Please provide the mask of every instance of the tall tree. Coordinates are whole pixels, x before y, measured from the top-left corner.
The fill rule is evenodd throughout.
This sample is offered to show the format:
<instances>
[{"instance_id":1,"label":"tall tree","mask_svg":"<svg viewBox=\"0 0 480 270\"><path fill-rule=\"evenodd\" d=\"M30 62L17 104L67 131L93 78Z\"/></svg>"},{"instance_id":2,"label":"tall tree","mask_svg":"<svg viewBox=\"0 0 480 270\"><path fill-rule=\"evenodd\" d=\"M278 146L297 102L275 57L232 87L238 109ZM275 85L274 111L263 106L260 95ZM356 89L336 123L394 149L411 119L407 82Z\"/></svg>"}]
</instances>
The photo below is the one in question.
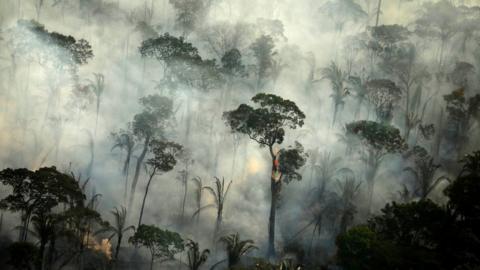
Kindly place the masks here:
<instances>
[{"instance_id":1,"label":"tall tree","mask_svg":"<svg viewBox=\"0 0 480 270\"><path fill-rule=\"evenodd\" d=\"M394 106L398 103L401 97L401 90L397 87L395 83L387 79L374 79L376 80L371 80L366 83L367 93L367 98L370 103L374 108L376 116L378 122L387 124L391 122L393 115Z\"/></svg>"},{"instance_id":2,"label":"tall tree","mask_svg":"<svg viewBox=\"0 0 480 270\"><path fill-rule=\"evenodd\" d=\"M241 240L239 234L235 233L236 234L227 235L220 238L220 241L225 245L227 253L228 259L228 267L231 268L235 266L240 262L241 256L243 256L257 248L254 244L254 240Z\"/></svg>"},{"instance_id":3,"label":"tall tree","mask_svg":"<svg viewBox=\"0 0 480 270\"><path fill-rule=\"evenodd\" d=\"M188 266L189 270L199 270L202 265L206 262L210 253L210 249L205 249L201 251L198 243L192 240L187 240L187 242L185 245L188 249L187 254L188 262Z\"/></svg>"},{"instance_id":4,"label":"tall tree","mask_svg":"<svg viewBox=\"0 0 480 270\"><path fill-rule=\"evenodd\" d=\"M137 229L134 235L129 238L129 242L136 245L140 245L146 247L150 252L151 257L150 262L150 270L152 270L155 259L160 259L160 262L168 261L169 260L173 260L175 255L183 251L185 246L181 237L178 233L167 230L163 230L159 228L152 225L147 225L141 224Z\"/></svg>"},{"instance_id":5,"label":"tall tree","mask_svg":"<svg viewBox=\"0 0 480 270\"><path fill-rule=\"evenodd\" d=\"M288 183L292 180L301 180L301 175L295 171L305 164L306 160L303 151L303 147L298 143L293 147L274 151L274 145L281 144L284 140L286 128L295 129L304 125L305 114L299 109L295 103L291 101L272 94L259 93L251 99L258 107L254 108L246 104L241 104L236 110L224 112L224 117L229 127L235 132L247 135L251 139L256 142L262 147L267 147L271 158L271 175L270 179L271 195L271 199L269 225L269 236L268 257L275 257L275 249L274 245L275 237L275 224L277 204L281 189L282 181Z\"/></svg>"},{"instance_id":6,"label":"tall tree","mask_svg":"<svg viewBox=\"0 0 480 270\"><path fill-rule=\"evenodd\" d=\"M413 195L420 198L421 200L425 200L430 193L444 180L449 180L444 176L435 178L436 173L440 165L436 164L433 158L428 154L427 150L420 146L414 146L412 150L408 153L413 159L414 166L410 166L403 169L413 174L415 179L415 185L412 196Z\"/></svg>"},{"instance_id":7,"label":"tall tree","mask_svg":"<svg viewBox=\"0 0 480 270\"><path fill-rule=\"evenodd\" d=\"M145 204L149 189L151 183L155 175L167 172L173 169L177 163L177 159L182 149L182 146L176 143L167 141L162 141L154 139L150 143L150 147L153 157L147 160L146 165L149 173L149 177L145 191L144 197L142 203L139 219L138 226L142 225L142 220Z\"/></svg>"},{"instance_id":8,"label":"tall tree","mask_svg":"<svg viewBox=\"0 0 480 270\"><path fill-rule=\"evenodd\" d=\"M342 32L346 23L350 21L355 22L361 19L366 17L367 15L360 5L353 0L328 0L320 9L320 11L325 13L329 17L331 18L334 23L335 31Z\"/></svg>"},{"instance_id":9,"label":"tall tree","mask_svg":"<svg viewBox=\"0 0 480 270\"><path fill-rule=\"evenodd\" d=\"M220 232L221 225L223 218L223 214L224 206L232 181L229 182L228 185L225 185L225 179L220 180L218 177L214 177L215 179L215 187L206 186L202 188L206 190L212 195L214 199L214 203L202 207L198 209L194 216L199 214L204 209L212 207L215 207L217 211L216 223L214 231L214 239L216 240L219 230Z\"/></svg>"},{"instance_id":10,"label":"tall tree","mask_svg":"<svg viewBox=\"0 0 480 270\"><path fill-rule=\"evenodd\" d=\"M122 173L125 177L124 196L124 203L127 204L128 179L129 175L131 158L134 150L135 142L135 138L133 133L130 127L125 130L120 130L117 132L111 132L111 136L114 141L113 145L111 150L118 148L125 151L126 153L125 159L123 164Z\"/></svg>"},{"instance_id":11,"label":"tall tree","mask_svg":"<svg viewBox=\"0 0 480 270\"><path fill-rule=\"evenodd\" d=\"M149 149L150 142L158 136L163 136L164 129L168 126L168 122L173 113L173 102L169 98L157 95L150 95L140 99L140 102L143 106L143 111L140 113L135 115L132 124L132 131L137 140L143 141L143 148L137 159L134 176L132 182L129 201L128 208L132 206L136 189L136 187L142 166Z\"/></svg>"},{"instance_id":12,"label":"tall tree","mask_svg":"<svg viewBox=\"0 0 480 270\"><path fill-rule=\"evenodd\" d=\"M344 84L347 79L347 74L339 68L335 62L331 62L328 67L322 69L322 73L323 79L329 79L332 89L333 93L329 96L333 99L334 107L332 126L335 125L336 120L338 111L343 109L344 99L348 92Z\"/></svg>"},{"instance_id":13,"label":"tall tree","mask_svg":"<svg viewBox=\"0 0 480 270\"><path fill-rule=\"evenodd\" d=\"M397 153L406 150L407 146L398 129L392 126L370 121L362 120L360 121L352 122L346 125L346 132L359 138L364 146L366 147L366 151L363 153L362 160L367 166L365 173L365 179L367 183L368 193L368 211L370 211L372 202L375 179L379 166L386 155L392 153Z\"/></svg>"},{"instance_id":14,"label":"tall tree","mask_svg":"<svg viewBox=\"0 0 480 270\"><path fill-rule=\"evenodd\" d=\"M460 157L464 152L466 147L470 141L469 136L475 123L480 122L480 93L470 97L466 96L464 88L460 88L448 94L443 96L446 103L446 110L448 117L447 127L442 134L451 144L458 157Z\"/></svg>"},{"instance_id":15,"label":"tall tree","mask_svg":"<svg viewBox=\"0 0 480 270\"><path fill-rule=\"evenodd\" d=\"M209 8L209 1L201 0L169 0L170 4L172 4L176 11L176 22L177 26L182 32L182 36L187 36L197 27L203 22L200 20L206 16Z\"/></svg>"},{"instance_id":16,"label":"tall tree","mask_svg":"<svg viewBox=\"0 0 480 270\"><path fill-rule=\"evenodd\" d=\"M114 217L114 225L110 225L101 232L110 233L109 240L116 236L116 246L113 259L114 258L117 262L124 234L136 228L133 226L127 226L127 213L125 207L121 207L120 210L118 208L114 208L111 213Z\"/></svg>"},{"instance_id":17,"label":"tall tree","mask_svg":"<svg viewBox=\"0 0 480 270\"><path fill-rule=\"evenodd\" d=\"M0 180L3 185L11 186L13 190L11 194L0 200L0 208L16 212L19 211L23 214L21 216L23 230L20 236L20 241L26 241L29 224L32 217L38 214L49 213L52 209L58 205L65 204L73 200L78 200L84 196L80 189L77 182L69 175L57 171L55 167L44 167L36 171L32 171L25 169L12 169L8 168L0 172Z\"/></svg>"},{"instance_id":18,"label":"tall tree","mask_svg":"<svg viewBox=\"0 0 480 270\"><path fill-rule=\"evenodd\" d=\"M188 182L190 175L191 165L193 165L194 161L193 157L192 156L192 152L189 150L184 148L179 154L178 156L178 160L179 160L183 168L179 171L179 174L177 178L180 180L184 190L183 195L181 206L181 221L183 224L184 220L185 212L185 207L187 198L188 188Z\"/></svg>"},{"instance_id":19,"label":"tall tree","mask_svg":"<svg viewBox=\"0 0 480 270\"><path fill-rule=\"evenodd\" d=\"M423 9L421 15L416 21L416 31L420 37L430 37L440 41L440 50L438 60L439 68L442 68L444 64L444 54L445 48L450 40L456 33L458 30L458 26L459 18L461 18L459 11L450 1L442 0L435 3L429 2L423 4Z\"/></svg>"},{"instance_id":20,"label":"tall tree","mask_svg":"<svg viewBox=\"0 0 480 270\"><path fill-rule=\"evenodd\" d=\"M196 209L192 217L194 219L196 215L197 224L199 222L200 218L200 214L202 206L201 204L202 202L202 197L204 188L202 178L201 178L198 176L197 176L193 178L192 179L196 187L194 194L195 194L195 199Z\"/></svg>"},{"instance_id":21,"label":"tall tree","mask_svg":"<svg viewBox=\"0 0 480 270\"><path fill-rule=\"evenodd\" d=\"M276 52L274 50L275 46L274 42L271 36L266 35L262 35L253 42L250 46L250 48L253 53L257 63L256 70L257 81L255 86L257 91L262 90L266 84L266 79L272 75L272 70L275 64L274 54L275 56Z\"/></svg>"},{"instance_id":22,"label":"tall tree","mask_svg":"<svg viewBox=\"0 0 480 270\"><path fill-rule=\"evenodd\" d=\"M97 130L98 120L100 108L101 100L105 87L104 79L104 75L100 73L93 73L94 77L94 81L90 81L90 87L94 94L95 94L96 100L96 114L95 127L95 131L94 133L96 137Z\"/></svg>"}]
</instances>

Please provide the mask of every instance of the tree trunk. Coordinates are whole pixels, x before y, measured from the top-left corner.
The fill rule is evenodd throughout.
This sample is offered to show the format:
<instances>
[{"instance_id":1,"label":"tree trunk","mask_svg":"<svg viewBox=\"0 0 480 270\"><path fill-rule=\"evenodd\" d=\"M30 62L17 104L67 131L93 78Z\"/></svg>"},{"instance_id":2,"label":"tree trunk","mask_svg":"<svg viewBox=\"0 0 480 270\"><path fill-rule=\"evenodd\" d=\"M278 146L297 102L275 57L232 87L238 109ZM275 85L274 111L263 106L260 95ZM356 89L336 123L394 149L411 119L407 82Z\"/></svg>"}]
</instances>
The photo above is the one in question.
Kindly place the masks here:
<instances>
[{"instance_id":1,"label":"tree trunk","mask_svg":"<svg viewBox=\"0 0 480 270\"><path fill-rule=\"evenodd\" d=\"M275 249L275 229L276 211L278 195L279 191L279 187L281 179L275 180L275 174L277 171L275 162L276 158L272 151L272 147L270 147L270 153L272 158L272 162L271 179L270 178L271 186L271 201L269 221L269 228L268 247L267 258L271 259L275 258L276 254Z\"/></svg>"},{"instance_id":2,"label":"tree trunk","mask_svg":"<svg viewBox=\"0 0 480 270\"><path fill-rule=\"evenodd\" d=\"M150 175L146 188L142 204L140 214L138 226L137 228L140 227L143 215L145 204L149 188L150 185L154 175L155 175L155 168L154 170Z\"/></svg>"},{"instance_id":3,"label":"tree trunk","mask_svg":"<svg viewBox=\"0 0 480 270\"><path fill-rule=\"evenodd\" d=\"M39 270L42 270L44 268L43 265L43 261L45 250L45 249L48 239L41 239L40 242L39 251L39 255L37 259L37 264L36 268ZM42 236L41 238L43 238Z\"/></svg>"},{"instance_id":4,"label":"tree trunk","mask_svg":"<svg viewBox=\"0 0 480 270\"><path fill-rule=\"evenodd\" d=\"M184 191L182 203L182 208L181 219L182 223L184 222L185 208L186 201L188 190L188 175L187 170L189 169L186 169L185 175L183 181L184 187Z\"/></svg>"},{"instance_id":5,"label":"tree trunk","mask_svg":"<svg viewBox=\"0 0 480 270\"><path fill-rule=\"evenodd\" d=\"M274 258L276 254L275 249L274 243L275 239L275 227L276 211L277 195L275 191L276 187L275 179L274 181L272 178L271 183L271 203L269 221L269 236L268 251L267 256L269 259Z\"/></svg>"},{"instance_id":6,"label":"tree trunk","mask_svg":"<svg viewBox=\"0 0 480 270\"><path fill-rule=\"evenodd\" d=\"M124 203L127 203L127 199L128 183L129 172L132 150L130 150L132 149L128 150L126 160L125 159L123 170L123 174L125 175L125 179L124 196Z\"/></svg>"},{"instance_id":7,"label":"tree trunk","mask_svg":"<svg viewBox=\"0 0 480 270\"><path fill-rule=\"evenodd\" d=\"M133 180L130 192L130 196L128 206L127 208L130 210L132 206L134 199L135 191L138 180L140 174L141 166L148 150L148 146L150 142L150 136L146 136L144 143L144 147L139 157L138 157Z\"/></svg>"},{"instance_id":8,"label":"tree trunk","mask_svg":"<svg viewBox=\"0 0 480 270\"><path fill-rule=\"evenodd\" d=\"M382 0L378 0L377 12L376 17L376 21L375 26L378 26L379 22L379 18L381 10L381 6Z\"/></svg>"},{"instance_id":9,"label":"tree trunk","mask_svg":"<svg viewBox=\"0 0 480 270\"><path fill-rule=\"evenodd\" d=\"M121 244L121 243L123 236L121 233L118 236L117 243L115 251L115 253L114 257L115 261L118 261L118 257Z\"/></svg>"},{"instance_id":10,"label":"tree trunk","mask_svg":"<svg viewBox=\"0 0 480 270\"><path fill-rule=\"evenodd\" d=\"M368 161L366 173L367 188L368 204L367 203L368 209L368 213L370 214L371 213L371 209L373 198L373 194L375 181L375 177L378 169L378 162L375 156L375 152L369 151Z\"/></svg>"},{"instance_id":11,"label":"tree trunk","mask_svg":"<svg viewBox=\"0 0 480 270\"><path fill-rule=\"evenodd\" d=\"M97 131L98 121L100 106L100 97L97 97L96 108L96 116L95 125L94 138L96 138Z\"/></svg>"}]
</instances>

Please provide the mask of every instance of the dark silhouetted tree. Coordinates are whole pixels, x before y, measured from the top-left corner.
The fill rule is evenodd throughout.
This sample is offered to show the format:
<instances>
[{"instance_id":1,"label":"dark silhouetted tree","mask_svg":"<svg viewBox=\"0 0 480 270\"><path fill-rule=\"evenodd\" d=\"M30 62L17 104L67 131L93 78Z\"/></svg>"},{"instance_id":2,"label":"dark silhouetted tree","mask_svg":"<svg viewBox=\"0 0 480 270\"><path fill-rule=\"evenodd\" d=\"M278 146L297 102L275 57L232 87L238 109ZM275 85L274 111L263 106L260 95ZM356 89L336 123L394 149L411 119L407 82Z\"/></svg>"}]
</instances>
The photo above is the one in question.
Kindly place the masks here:
<instances>
[{"instance_id":1,"label":"dark silhouetted tree","mask_svg":"<svg viewBox=\"0 0 480 270\"><path fill-rule=\"evenodd\" d=\"M346 125L346 132L350 134L358 137L366 148L365 152L363 153L362 160L367 166L365 174L365 179L368 185L368 209L371 210L371 206L375 180L378 168L384 157L388 154L401 152L406 150L407 146L400 134L400 132L397 128L371 121L362 120L350 123Z\"/></svg>"},{"instance_id":2,"label":"dark silhouetted tree","mask_svg":"<svg viewBox=\"0 0 480 270\"><path fill-rule=\"evenodd\" d=\"M163 230L159 228L152 225L147 225L141 224L137 229L134 235L129 238L129 242L135 245L143 246L149 250L151 256L150 265L150 270L152 270L155 259L159 259L161 263L162 262L170 260L174 260L174 256L184 250L184 245L183 241L181 237L178 233L167 230Z\"/></svg>"},{"instance_id":3,"label":"dark silhouetted tree","mask_svg":"<svg viewBox=\"0 0 480 270\"><path fill-rule=\"evenodd\" d=\"M240 261L241 257L245 255L253 250L258 248L254 244L254 240L241 240L239 234L235 233L236 234L227 235L220 238L220 242L224 244L227 252L228 260L228 267L230 268L236 266Z\"/></svg>"},{"instance_id":4,"label":"dark silhouetted tree","mask_svg":"<svg viewBox=\"0 0 480 270\"><path fill-rule=\"evenodd\" d=\"M140 227L142 220L145 204L149 189L151 183L155 175L167 172L173 169L177 163L178 156L181 152L182 146L176 143L167 141L162 141L154 139L150 143L150 147L153 157L147 160L146 164L149 177L145 191L144 197L142 203L139 220L138 227Z\"/></svg>"},{"instance_id":5,"label":"dark silhouetted tree","mask_svg":"<svg viewBox=\"0 0 480 270\"><path fill-rule=\"evenodd\" d=\"M136 187L144 159L148 152L150 144L150 142L158 136L163 136L163 133L168 124L168 122L173 113L173 102L169 98L157 95L150 95L140 99L140 102L143 106L143 111L140 113L135 115L131 126L133 133L137 140L143 141L143 148L137 159L134 176L132 182L128 207L132 206L136 189Z\"/></svg>"},{"instance_id":6,"label":"dark silhouetted tree","mask_svg":"<svg viewBox=\"0 0 480 270\"><path fill-rule=\"evenodd\" d=\"M269 239L268 256L271 257L275 256L275 249L274 245L275 237L275 219L278 199L281 190L282 180L288 183L292 180L300 180L302 176L295 171L305 164L306 160L303 151L303 147L298 143L292 148L283 149L279 151L274 151L274 145L283 143L286 128L295 129L304 125L305 114L297 107L295 103L272 94L259 93L251 99L258 107L254 108L246 104L241 104L236 110L225 112L224 117L228 126L235 132L247 135L251 139L255 141L262 147L267 147L271 158L271 175L270 179L271 193L271 200L269 224Z\"/></svg>"},{"instance_id":7,"label":"dark silhouetted tree","mask_svg":"<svg viewBox=\"0 0 480 270\"><path fill-rule=\"evenodd\" d=\"M209 249L205 249L201 251L198 243L192 240L187 240L185 246L188 250L187 249L188 266L189 270L199 270L203 264L207 261L210 251Z\"/></svg>"}]
</instances>

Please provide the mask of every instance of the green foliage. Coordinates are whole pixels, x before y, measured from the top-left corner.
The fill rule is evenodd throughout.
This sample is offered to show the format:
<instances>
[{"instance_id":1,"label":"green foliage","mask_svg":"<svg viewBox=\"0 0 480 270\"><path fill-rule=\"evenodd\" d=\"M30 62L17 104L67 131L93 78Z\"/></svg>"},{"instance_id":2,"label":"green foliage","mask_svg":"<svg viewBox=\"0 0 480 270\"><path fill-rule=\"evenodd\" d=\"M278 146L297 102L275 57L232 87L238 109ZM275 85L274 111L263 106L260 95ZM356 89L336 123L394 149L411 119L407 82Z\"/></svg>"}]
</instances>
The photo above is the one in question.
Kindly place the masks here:
<instances>
[{"instance_id":1,"label":"green foliage","mask_svg":"<svg viewBox=\"0 0 480 270\"><path fill-rule=\"evenodd\" d=\"M204 17L208 11L209 6L211 1L197 0L169 0L169 3L175 8L176 12L176 20L177 26L182 30L184 35L186 35L193 31L200 21L201 23L200 19Z\"/></svg>"},{"instance_id":2,"label":"green foliage","mask_svg":"<svg viewBox=\"0 0 480 270\"><path fill-rule=\"evenodd\" d=\"M188 259L188 266L190 270L198 270L205 263L208 258L210 251L209 249L205 249L201 252L198 243L194 241L189 239L185 245L188 249L187 255Z\"/></svg>"},{"instance_id":3,"label":"green foliage","mask_svg":"<svg viewBox=\"0 0 480 270\"><path fill-rule=\"evenodd\" d=\"M283 180L287 183L293 180L298 180L299 182L302 178L302 175L296 171L305 165L308 156L304 152L303 146L299 143L295 141L295 146L280 150L278 154L278 159L279 163L278 170L281 174Z\"/></svg>"},{"instance_id":4,"label":"green foliage","mask_svg":"<svg viewBox=\"0 0 480 270\"><path fill-rule=\"evenodd\" d=\"M367 15L360 5L353 0L329 0L321 6L320 11L326 13L326 15L330 17L335 23L335 27L337 31L341 32L346 22L351 21L356 22L361 19L367 17Z\"/></svg>"},{"instance_id":5,"label":"green foliage","mask_svg":"<svg viewBox=\"0 0 480 270\"><path fill-rule=\"evenodd\" d=\"M393 81L386 79L374 79L366 82L367 96L368 101L374 106L376 115L378 120L384 123L390 122L393 116L393 111L394 107L400 100L402 95L402 91L396 85Z\"/></svg>"},{"instance_id":6,"label":"green foliage","mask_svg":"<svg viewBox=\"0 0 480 270\"><path fill-rule=\"evenodd\" d=\"M346 125L346 129L348 133L358 136L365 144L375 150L380 151L386 153L394 153L403 151L407 149L407 145L403 139L400 135L400 131L396 128L392 126L388 125L381 124L373 121L362 120L360 121L352 122Z\"/></svg>"},{"instance_id":7,"label":"green foliage","mask_svg":"<svg viewBox=\"0 0 480 270\"><path fill-rule=\"evenodd\" d=\"M393 257L390 251L391 247L388 243L384 243L378 239L372 230L365 226L358 226L351 229L346 233L337 237L337 245L338 249L337 254L337 261L344 269L349 270L385 269L389 264L386 260L393 260Z\"/></svg>"},{"instance_id":8,"label":"green foliage","mask_svg":"<svg viewBox=\"0 0 480 270\"><path fill-rule=\"evenodd\" d=\"M26 214L47 212L56 206L62 203L68 203L82 200L84 196L74 178L69 175L57 171L55 167L45 167L33 172L26 169L12 169L8 168L0 172L0 182L5 185L13 187L13 192L0 201L0 208L12 211L22 211Z\"/></svg>"},{"instance_id":9,"label":"green foliage","mask_svg":"<svg viewBox=\"0 0 480 270\"><path fill-rule=\"evenodd\" d=\"M305 117L304 113L297 107L295 103L272 94L268 94L260 93L253 97L252 101L260 107L258 108L253 108L245 104L241 104L236 110L230 111L224 113L224 118L232 131L242 133L247 135L253 140L257 142L262 146L272 146L276 143L281 144L284 139L285 132L284 128L288 127L292 129L303 126Z\"/></svg>"},{"instance_id":10,"label":"green foliage","mask_svg":"<svg viewBox=\"0 0 480 270\"><path fill-rule=\"evenodd\" d=\"M34 263L37 259L38 253L38 248L34 244L26 242L16 242L8 246L7 250L9 257L9 259L7 263L13 267L13 269L20 270L28 269L33 269Z\"/></svg>"},{"instance_id":11,"label":"green foliage","mask_svg":"<svg viewBox=\"0 0 480 270\"><path fill-rule=\"evenodd\" d=\"M379 236L384 239L388 239L399 245L419 247L430 249L435 249L438 245L438 240L443 230L443 223L446 219L446 215L444 210L429 200L421 200L423 201L413 202L405 204L398 204L394 202L388 204L381 210L381 214L368 221L369 227Z\"/></svg>"},{"instance_id":12,"label":"green foliage","mask_svg":"<svg viewBox=\"0 0 480 270\"><path fill-rule=\"evenodd\" d=\"M140 138L144 138L151 137L157 134L161 134L165 129L167 127L169 118L173 115L173 101L166 97L155 94L144 97L140 99L140 103L143 105L144 109L141 113L135 115L132 125L132 128L134 135Z\"/></svg>"},{"instance_id":13,"label":"green foliage","mask_svg":"<svg viewBox=\"0 0 480 270\"><path fill-rule=\"evenodd\" d=\"M229 267L237 265L240 261L241 256L242 256L257 248L254 244L254 240L240 240L239 233L234 233L236 234L227 235L220 238L220 242L224 244L226 248L228 259L228 263Z\"/></svg>"},{"instance_id":14,"label":"green foliage","mask_svg":"<svg viewBox=\"0 0 480 270\"><path fill-rule=\"evenodd\" d=\"M245 67L242 63L242 58L241 54L239 50L235 48L233 48L225 53L222 57L221 59L222 67L222 71L226 74L230 76L241 76L245 75Z\"/></svg>"},{"instance_id":15,"label":"green foliage","mask_svg":"<svg viewBox=\"0 0 480 270\"><path fill-rule=\"evenodd\" d=\"M474 73L475 69L475 67L471 64L467 62L456 62L455 65L454 69L448 74L448 77L453 84L459 87L467 87L468 83L468 76Z\"/></svg>"},{"instance_id":16,"label":"green foliage","mask_svg":"<svg viewBox=\"0 0 480 270\"><path fill-rule=\"evenodd\" d=\"M453 210L455 214L460 216L464 219L471 220L477 220L480 215L480 204L478 200L480 193L480 151L476 151L471 154L466 155L461 162L464 164L460 176L450 185L444 191L445 195L449 197L449 208Z\"/></svg>"},{"instance_id":17,"label":"green foliage","mask_svg":"<svg viewBox=\"0 0 480 270\"><path fill-rule=\"evenodd\" d=\"M266 35L262 35L253 42L250 46L250 48L257 62L257 87L258 89L262 88L265 82L264 81L266 78L272 75L274 66L276 61L272 58L276 53L274 50L275 45L273 40L271 36Z\"/></svg>"},{"instance_id":18,"label":"green foliage","mask_svg":"<svg viewBox=\"0 0 480 270\"><path fill-rule=\"evenodd\" d=\"M76 40L73 36L68 36L55 32L50 32L41 24L33 20L18 20L17 27L22 32L15 37L16 48L22 50L26 53L39 53L46 59L53 61L55 66L68 66L72 67L76 65L82 65L87 63L93 56L91 45L85 39ZM33 34L34 40L30 39L30 34Z\"/></svg>"},{"instance_id":19,"label":"green foliage","mask_svg":"<svg viewBox=\"0 0 480 270\"><path fill-rule=\"evenodd\" d=\"M133 236L129 238L129 242L135 245L140 245L148 248L151 254L153 259L169 260L174 258L174 255L184 250L184 246L183 241L181 237L178 233L167 230L163 230L155 226L142 224L137 229L137 230Z\"/></svg>"},{"instance_id":20,"label":"green foliage","mask_svg":"<svg viewBox=\"0 0 480 270\"><path fill-rule=\"evenodd\" d=\"M346 269L468 269L472 266L480 264L480 247L478 240L480 235L478 218L480 214L478 200L480 193L480 152L476 151L463 159L463 168L457 179L446 188L445 193L449 199L446 209L437 205L428 199L404 204L391 203L386 205L379 214L371 218L368 222L368 227L363 226L354 228L337 238L338 252L337 256L339 264Z\"/></svg>"},{"instance_id":21,"label":"green foliage","mask_svg":"<svg viewBox=\"0 0 480 270\"><path fill-rule=\"evenodd\" d=\"M155 139L150 142L150 147L151 151L154 156L146 161L147 165L151 167L155 171L167 172L173 169L177 162L177 156L181 153L182 147L181 145L173 142L157 140Z\"/></svg>"},{"instance_id":22,"label":"green foliage","mask_svg":"<svg viewBox=\"0 0 480 270\"><path fill-rule=\"evenodd\" d=\"M417 19L415 32L420 36L425 37L431 37L440 39L445 41L455 34L458 25L458 21L461 16L458 10L452 3L448 1L443 0L434 3L432 2L428 2L423 4L423 8L421 16Z\"/></svg>"},{"instance_id":23,"label":"green foliage","mask_svg":"<svg viewBox=\"0 0 480 270\"><path fill-rule=\"evenodd\" d=\"M435 173L440 166L434 162L434 160L423 147L417 145L412 148L409 154L413 155L413 161L415 166L403 169L410 172L414 174L417 186L415 187L414 194L418 196L422 199L426 198L429 194L440 182L444 177L435 180Z\"/></svg>"},{"instance_id":24,"label":"green foliage","mask_svg":"<svg viewBox=\"0 0 480 270\"><path fill-rule=\"evenodd\" d=\"M178 37L172 36L168 32L156 38L148 39L143 41L139 49L142 57L151 57L164 62L168 65L172 65L176 61L182 61L186 62L195 63L199 62L201 58L198 53L198 49L194 47L191 43L185 42L183 37Z\"/></svg>"}]
</instances>

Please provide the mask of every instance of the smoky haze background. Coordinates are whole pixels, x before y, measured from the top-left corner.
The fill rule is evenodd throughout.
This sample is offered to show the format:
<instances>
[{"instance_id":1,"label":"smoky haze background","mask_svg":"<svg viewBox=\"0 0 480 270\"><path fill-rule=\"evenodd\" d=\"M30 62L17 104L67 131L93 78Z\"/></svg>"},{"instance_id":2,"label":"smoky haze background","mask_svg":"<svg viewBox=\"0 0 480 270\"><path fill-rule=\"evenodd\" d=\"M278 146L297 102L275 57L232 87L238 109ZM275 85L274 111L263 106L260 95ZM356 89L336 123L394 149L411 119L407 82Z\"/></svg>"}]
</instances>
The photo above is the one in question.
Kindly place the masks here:
<instances>
[{"instance_id":1,"label":"smoky haze background","mask_svg":"<svg viewBox=\"0 0 480 270\"><path fill-rule=\"evenodd\" d=\"M112 148L113 142L110 133L126 127L141 109L138 98L162 91L156 88L162 76L162 68L159 62L150 58L141 58L138 48L143 40L168 32L176 37L183 34L176 26L176 12L168 0L111 1L91 0L87 10L79 9L79 1L46 1L38 14L35 1L17 0L1 0L0 5L0 22L2 33L0 56L0 168L23 167L33 169L53 165L62 170L86 175L92 152L92 141L95 156L90 183L91 192L103 194L98 208L106 220L110 218L108 210L126 203L124 197L123 152ZM341 19L342 13L329 16L320 10L326 1L304 0L300 1L272 0L245 1L237 0L226 1L216 0L201 18L185 39L196 47L203 59L216 59L219 64L221 56L213 47L225 49L239 48L248 70L252 68L256 61L249 47L261 34L271 35L275 42L276 58L281 67L278 77L267 84L261 91L276 94L293 101L307 114L304 128L288 132L283 146L291 145L297 139L307 150L328 151L334 157L342 157L341 166L352 169L358 181L362 181L364 167L357 154L345 155L345 146L338 140L345 123L358 119L374 119L374 113L363 110L355 116L354 99L349 96L336 124L332 127L333 106L329 81L322 79L311 93L304 90L313 62L316 79L322 76L317 70L334 61L344 66L349 46L349 37L365 31L367 25L374 25L376 1L358 1L366 11L370 9L370 18L347 22L341 32L335 30L334 19ZM173 98L175 110L174 127L166 132L168 139L182 144L192 151L194 162L189 176L201 177L205 185L212 185L214 175L233 182L224 210L223 233L239 232L242 237L254 240L260 248L255 254L263 256L267 243L268 214L270 199L269 179L270 167L268 152L243 135L234 154L234 139L219 112L236 108L241 103L247 103L255 93L247 84L235 83L231 104L220 104L218 93L222 89L213 89L206 93L183 87L167 94ZM49 94L49 70L37 62L12 55L8 42L8 29L13 29L18 19L34 19L44 25L47 30L86 39L92 46L94 58L78 69L80 85L87 85L95 73L103 73L105 81L97 127L95 132L95 96L80 100L74 95L68 74L61 75L59 91L55 93L56 105L47 113ZM199 226L176 227L176 221L181 210L183 187L178 178L180 168L156 177L149 193L143 222L177 230L184 236L199 240L203 247L210 247L216 214L213 208L202 212ZM281 246L311 219L307 210L305 196L315 184L306 165L302 170L303 181L284 185L278 219L277 245ZM406 164L399 156L388 156L377 175L373 205L375 211L394 198L406 180L402 172ZM379 24L399 24L411 27L424 1L384 1ZM436 95L427 110L428 117L434 119L444 105L442 95L450 92L452 87L431 83L427 89ZM134 203L129 214L131 225L136 223L148 176L142 169ZM422 61L433 67L433 60L438 54L438 46L422 48ZM193 185L190 181L185 214L190 217L195 210ZM360 213L364 213L366 184L362 184L362 191L355 201ZM4 213L4 229L17 226L17 215ZM326 250L333 251L332 229L321 236ZM188 116L193 119L189 143L185 144L185 120ZM237 33L239 40L222 43L222 33ZM445 50L447 57L454 57L456 42L451 42ZM137 146L129 168L133 177L134 165L141 149ZM213 199L205 192L202 205L211 204ZM395 114L393 124L401 125L400 115ZM333 182L328 190L339 193L338 187ZM366 215L358 214L355 222L365 221ZM139 26L141 22L148 24L153 33ZM461 1L467 5L477 5L479 1ZM472 139L471 148L478 148L478 140ZM191 100L191 109L186 109L187 97ZM308 237L299 237L298 241L308 243Z\"/></svg>"}]
</instances>

